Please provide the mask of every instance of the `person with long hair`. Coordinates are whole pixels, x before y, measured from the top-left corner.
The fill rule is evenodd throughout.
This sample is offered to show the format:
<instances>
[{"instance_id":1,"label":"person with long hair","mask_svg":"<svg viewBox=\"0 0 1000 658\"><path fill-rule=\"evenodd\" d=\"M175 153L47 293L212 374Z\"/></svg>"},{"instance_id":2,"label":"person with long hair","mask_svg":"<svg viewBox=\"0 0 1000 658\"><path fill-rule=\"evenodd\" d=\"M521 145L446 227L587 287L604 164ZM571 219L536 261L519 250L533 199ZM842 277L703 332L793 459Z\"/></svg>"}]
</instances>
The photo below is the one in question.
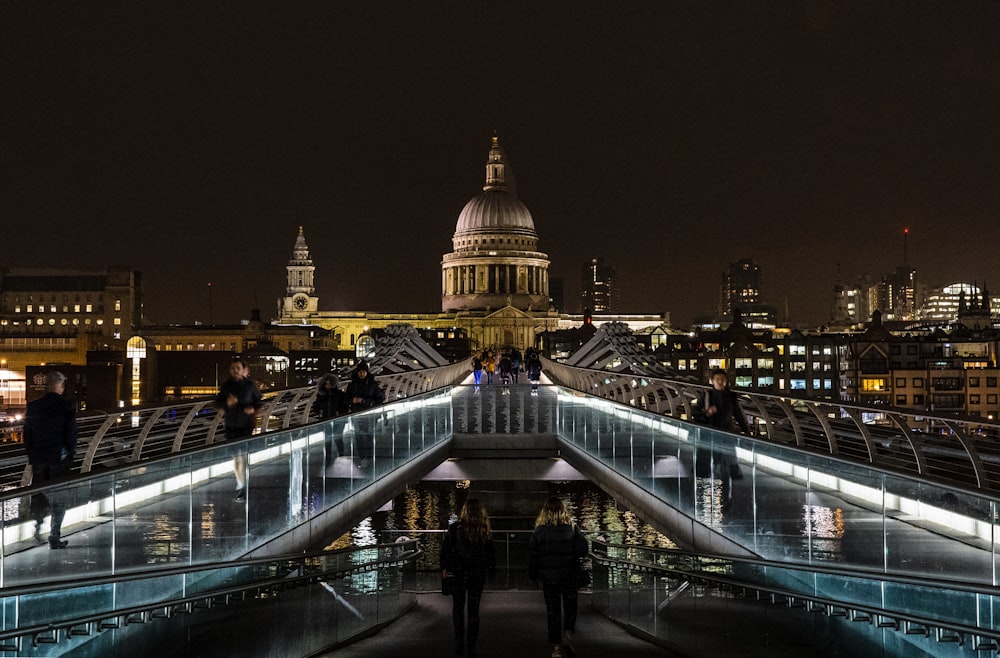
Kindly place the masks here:
<instances>
[{"instance_id":1,"label":"person with long hair","mask_svg":"<svg viewBox=\"0 0 1000 658\"><path fill-rule=\"evenodd\" d=\"M488 572L495 566L495 554L490 521L486 509L477 498L469 498L462 507L457 521L449 526L441 547L440 564L442 575L449 570L456 576L456 588L453 595L453 619L455 639L455 655L467 655L474 658L480 624L479 607Z\"/></svg>"},{"instance_id":2,"label":"person with long hair","mask_svg":"<svg viewBox=\"0 0 1000 658\"><path fill-rule=\"evenodd\" d=\"M541 583L546 607L548 640L553 647L552 658L570 658L575 655L572 643L577 616L578 596L574 576L580 560L587 555L587 542L577 526L573 523L566 505L557 496L549 496L538 515L533 533L529 541L529 577L533 583Z\"/></svg>"}]
</instances>

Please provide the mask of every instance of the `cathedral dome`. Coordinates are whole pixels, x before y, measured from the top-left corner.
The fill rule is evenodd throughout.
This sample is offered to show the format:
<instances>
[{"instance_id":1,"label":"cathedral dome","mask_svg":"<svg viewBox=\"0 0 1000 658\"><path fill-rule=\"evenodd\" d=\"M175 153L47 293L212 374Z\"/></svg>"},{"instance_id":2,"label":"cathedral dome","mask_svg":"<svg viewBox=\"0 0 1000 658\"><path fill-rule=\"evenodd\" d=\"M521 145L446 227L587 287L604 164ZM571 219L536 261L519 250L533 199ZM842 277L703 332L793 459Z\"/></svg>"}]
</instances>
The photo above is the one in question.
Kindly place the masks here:
<instances>
[{"instance_id":1,"label":"cathedral dome","mask_svg":"<svg viewBox=\"0 0 1000 658\"><path fill-rule=\"evenodd\" d=\"M465 206L459 216L456 228L456 233L491 231L509 229L517 229L534 233L535 229L532 217L526 206L513 194L505 190L493 189L484 192L472 198Z\"/></svg>"}]
</instances>

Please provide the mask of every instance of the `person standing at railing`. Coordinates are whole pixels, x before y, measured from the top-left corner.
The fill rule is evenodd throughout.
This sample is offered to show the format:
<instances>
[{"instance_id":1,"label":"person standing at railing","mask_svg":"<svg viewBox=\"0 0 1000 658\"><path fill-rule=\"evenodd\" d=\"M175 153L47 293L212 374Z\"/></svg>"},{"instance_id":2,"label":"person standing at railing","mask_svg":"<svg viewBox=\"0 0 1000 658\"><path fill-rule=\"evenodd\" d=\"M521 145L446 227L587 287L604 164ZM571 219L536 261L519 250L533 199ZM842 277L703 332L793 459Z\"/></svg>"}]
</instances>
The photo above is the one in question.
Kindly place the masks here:
<instances>
[{"instance_id":1,"label":"person standing at railing","mask_svg":"<svg viewBox=\"0 0 1000 658\"><path fill-rule=\"evenodd\" d=\"M529 565L529 577L533 583L541 582L547 615L548 642L553 645L552 658L571 657L575 655L572 643L577 615L578 599L577 584L574 577L582 559L587 555L587 542L577 526L573 523L565 504L555 495L547 499L536 520L536 525L528 545Z\"/></svg>"},{"instance_id":2,"label":"person standing at railing","mask_svg":"<svg viewBox=\"0 0 1000 658\"><path fill-rule=\"evenodd\" d=\"M361 360L357 365L345 392L350 408L351 413L367 410L384 403L385 395L375 377L370 371L370 367L367 361ZM359 468L367 468L374 453L375 414L364 414L352 418L352 425L354 429L356 456Z\"/></svg>"},{"instance_id":3,"label":"person standing at railing","mask_svg":"<svg viewBox=\"0 0 1000 658\"><path fill-rule=\"evenodd\" d=\"M77 431L74 404L64 397L66 377L59 371L49 371L46 375L46 395L28 404L23 428L24 444L32 470L33 485L55 480L69 474L77 443ZM48 541L50 549L65 549L69 543L61 538L61 527L65 514L65 505L60 493L53 493L48 496L41 494L32 495L29 507L35 522L34 537L39 544L43 543L40 528L48 509L51 513L51 523Z\"/></svg>"},{"instance_id":4,"label":"person standing at railing","mask_svg":"<svg viewBox=\"0 0 1000 658\"><path fill-rule=\"evenodd\" d=\"M329 373L321 378L317 385L317 390L314 405L321 420L327 420L335 418L348 411L349 405L344 392L340 390L339 379L335 373ZM337 456L345 456L343 440L338 428L334 428L332 423L328 423L324 426L325 438L325 459L327 468L331 465Z\"/></svg>"},{"instance_id":5,"label":"person standing at railing","mask_svg":"<svg viewBox=\"0 0 1000 658\"><path fill-rule=\"evenodd\" d=\"M229 370L231 378L222 384L215 400L216 406L223 410L224 433L227 441L236 441L250 437L255 427L257 414L262 405L262 396L257 386L249 376L249 369L246 361L238 357L231 359ZM241 502L246 500L246 459L241 446L237 446L233 464L236 483L235 501Z\"/></svg>"},{"instance_id":6,"label":"person standing at railing","mask_svg":"<svg viewBox=\"0 0 1000 658\"><path fill-rule=\"evenodd\" d=\"M476 498L469 498L462 507L457 522L449 526L441 546L440 565L443 577L446 572L454 573L455 587L453 594L453 621L455 640L455 655L476 656L476 646L480 625L479 607L488 572L495 567L495 552L490 521L485 507Z\"/></svg>"}]
</instances>

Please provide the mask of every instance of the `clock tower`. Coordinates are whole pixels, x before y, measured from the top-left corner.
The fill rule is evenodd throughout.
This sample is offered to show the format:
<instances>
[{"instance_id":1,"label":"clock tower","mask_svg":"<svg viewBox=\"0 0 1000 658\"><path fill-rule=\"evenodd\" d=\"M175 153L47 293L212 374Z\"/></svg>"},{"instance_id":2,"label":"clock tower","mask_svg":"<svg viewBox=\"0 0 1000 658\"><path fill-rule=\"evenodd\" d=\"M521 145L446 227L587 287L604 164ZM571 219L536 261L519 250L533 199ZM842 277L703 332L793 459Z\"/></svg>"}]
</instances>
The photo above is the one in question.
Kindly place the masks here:
<instances>
[{"instance_id":1,"label":"clock tower","mask_svg":"<svg viewBox=\"0 0 1000 658\"><path fill-rule=\"evenodd\" d=\"M314 273L315 269L304 236L303 227L300 226L298 235L293 248L293 253L286 268L287 272L287 281L285 294L283 298L279 300L278 309L279 320L286 321L292 319L304 319L315 313L318 308L318 298L315 294L314 281Z\"/></svg>"}]
</instances>

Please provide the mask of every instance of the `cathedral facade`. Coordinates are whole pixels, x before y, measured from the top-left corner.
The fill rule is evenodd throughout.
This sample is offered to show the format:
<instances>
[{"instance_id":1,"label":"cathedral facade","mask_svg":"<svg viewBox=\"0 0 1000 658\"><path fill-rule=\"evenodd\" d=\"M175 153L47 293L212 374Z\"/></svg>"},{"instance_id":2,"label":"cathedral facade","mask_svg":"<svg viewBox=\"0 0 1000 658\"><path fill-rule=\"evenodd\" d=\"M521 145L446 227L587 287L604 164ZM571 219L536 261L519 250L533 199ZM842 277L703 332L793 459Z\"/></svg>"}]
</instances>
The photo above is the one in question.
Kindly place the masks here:
<instances>
[{"instance_id":1,"label":"cathedral facade","mask_svg":"<svg viewBox=\"0 0 1000 658\"><path fill-rule=\"evenodd\" d=\"M513 346L521 348L536 345L539 334L579 326L583 316L561 315L550 309L548 256L539 250L539 239L531 214L517 196L506 155L494 134L487 159L485 182L482 191L470 199L459 215L452 239L452 251L443 255L441 263L441 312L421 314L399 314L358 311L321 311L313 283L315 270L301 226L288 263L285 294L278 301L278 324L307 324L329 329L340 350L353 349L360 337L375 329L398 323L408 323L420 329L465 333L474 349ZM662 323L662 316L634 316L632 324L637 328ZM609 318L628 321L622 317Z\"/></svg>"}]
</instances>

